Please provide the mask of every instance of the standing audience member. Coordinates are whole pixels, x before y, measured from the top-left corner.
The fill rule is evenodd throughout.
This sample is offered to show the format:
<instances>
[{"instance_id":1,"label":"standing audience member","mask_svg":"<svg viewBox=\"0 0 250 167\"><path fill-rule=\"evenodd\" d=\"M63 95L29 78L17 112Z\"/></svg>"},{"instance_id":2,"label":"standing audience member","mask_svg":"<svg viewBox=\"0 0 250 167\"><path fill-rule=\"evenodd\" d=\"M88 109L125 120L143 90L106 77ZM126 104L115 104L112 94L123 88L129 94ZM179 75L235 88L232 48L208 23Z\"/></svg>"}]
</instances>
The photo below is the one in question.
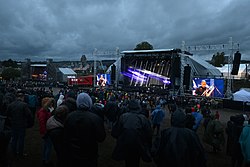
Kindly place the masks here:
<instances>
[{"instance_id":1,"label":"standing audience member","mask_svg":"<svg viewBox=\"0 0 250 167\"><path fill-rule=\"evenodd\" d=\"M32 114L33 120L32 119L32 124L31 124L33 127L35 120L37 107L38 105L38 99L34 92L32 92L34 91L30 92L30 94L27 94L27 103L30 110Z\"/></svg>"},{"instance_id":2,"label":"standing audience member","mask_svg":"<svg viewBox=\"0 0 250 167\"><path fill-rule=\"evenodd\" d=\"M163 119L165 116L165 112L161 107L161 105L157 105L155 109L153 111L151 115L151 118L153 126L153 135L156 127L157 130L156 135L159 135L160 129L160 124L162 123Z\"/></svg>"},{"instance_id":3,"label":"standing audience member","mask_svg":"<svg viewBox=\"0 0 250 167\"><path fill-rule=\"evenodd\" d=\"M230 119L227 123L226 132L228 137L227 140L227 147L226 151L227 155L231 156L231 163L233 167L241 167L243 162L244 157L243 157L240 144L239 142L239 138L241 134L243 127L244 120L244 116L241 114L237 115L235 115L230 117Z\"/></svg>"},{"instance_id":4,"label":"standing audience member","mask_svg":"<svg viewBox=\"0 0 250 167\"><path fill-rule=\"evenodd\" d=\"M93 96L91 97L92 101L92 105L93 104L91 108L91 112L92 112L96 114L101 118L104 120L104 105L97 101L95 96Z\"/></svg>"},{"instance_id":5,"label":"standing audience member","mask_svg":"<svg viewBox=\"0 0 250 167\"><path fill-rule=\"evenodd\" d=\"M185 127L185 116L184 112L178 109L173 114L171 127L166 129L161 132L161 136L160 140L156 146L157 150L154 154L154 159L158 167L206 167L206 162L204 149L201 143L197 134L193 131Z\"/></svg>"},{"instance_id":6,"label":"standing audience member","mask_svg":"<svg viewBox=\"0 0 250 167\"><path fill-rule=\"evenodd\" d=\"M146 115L141 114L141 108L139 102L134 99L129 102L128 107L129 111L121 115L118 121L113 128L111 135L117 139L115 148L112 155L113 159L118 160L125 160L126 167L139 167L139 162L142 157L142 160L147 162L151 161L150 152L151 145L152 139L152 131L151 127L150 122L145 116Z\"/></svg>"},{"instance_id":7,"label":"standing audience member","mask_svg":"<svg viewBox=\"0 0 250 167\"><path fill-rule=\"evenodd\" d=\"M7 103L6 100L6 96L4 96L4 89L3 91L1 86L0 91L0 109L1 107L0 114L0 166L5 167L9 167L10 165L10 158L8 155L8 147L11 137L11 132L10 123L7 118L7 114L6 111L8 106L11 101L7 100Z\"/></svg>"},{"instance_id":8,"label":"standing audience member","mask_svg":"<svg viewBox=\"0 0 250 167\"><path fill-rule=\"evenodd\" d=\"M46 97L42 99L42 108L37 112L37 116L39 123L40 134L42 138L43 142L42 155L43 164L45 165L49 165L51 164L50 159L52 147L52 143L50 138L47 133L47 130L46 125L47 121L51 116L51 114L54 110L55 101L54 98L53 98Z\"/></svg>"},{"instance_id":9,"label":"standing audience member","mask_svg":"<svg viewBox=\"0 0 250 167\"><path fill-rule=\"evenodd\" d=\"M55 113L53 116L48 119L46 125L47 129L47 133L50 138L52 142L56 153L57 159L56 167L60 167L64 166L65 162L64 152L64 144L62 138L63 140L64 134L64 124L66 117L69 112L68 107L65 105L61 105L56 108Z\"/></svg>"},{"instance_id":10,"label":"standing audience member","mask_svg":"<svg viewBox=\"0 0 250 167\"><path fill-rule=\"evenodd\" d=\"M57 107L63 103L64 99L64 95L61 94L59 97L59 99L57 101Z\"/></svg>"},{"instance_id":11,"label":"standing audience member","mask_svg":"<svg viewBox=\"0 0 250 167\"><path fill-rule=\"evenodd\" d=\"M149 120L150 114L150 108L149 110L147 102L143 101L141 104L142 109L141 113L147 117L145 118L148 118Z\"/></svg>"},{"instance_id":12,"label":"standing audience member","mask_svg":"<svg viewBox=\"0 0 250 167\"><path fill-rule=\"evenodd\" d=\"M207 125L204 133L204 137L203 138L205 142L213 147L213 152L215 153L219 151L221 151L221 146L223 146L225 142L224 133L224 128L221 122L217 119L216 115L210 115L211 118Z\"/></svg>"},{"instance_id":13,"label":"standing audience member","mask_svg":"<svg viewBox=\"0 0 250 167\"><path fill-rule=\"evenodd\" d=\"M195 126L194 124L193 129L196 133L203 119L203 115L200 113L198 109L192 108L192 115L194 116L195 120Z\"/></svg>"},{"instance_id":14,"label":"standing audience member","mask_svg":"<svg viewBox=\"0 0 250 167\"><path fill-rule=\"evenodd\" d=\"M31 112L28 107L27 103L24 102L24 95L22 92L18 92L16 97L18 98L13 102L9 104L6 114L7 114L7 118L10 120L11 132L12 130L11 148L14 155L20 157L26 156L26 154L24 152L24 143L26 131L26 128L29 127L32 122L32 116Z\"/></svg>"},{"instance_id":15,"label":"standing audience member","mask_svg":"<svg viewBox=\"0 0 250 167\"><path fill-rule=\"evenodd\" d=\"M171 115L175 112L177 108L175 103L172 103L168 105L169 114Z\"/></svg>"},{"instance_id":16,"label":"standing audience member","mask_svg":"<svg viewBox=\"0 0 250 167\"><path fill-rule=\"evenodd\" d=\"M106 136L104 127L104 123L102 119L94 113L90 112L92 105L92 100L90 96L86 93L80 93L77 98L76 102L77 106L77 110L69 114L65 122L64 127L64 136L63 141L64 139L65 155L67 158L67 162L66 166L71 167L79 166L94 167L98 167L98 142L103 142Z\"/></svg>"},{"instance_id":17,"label":"standing audience member","mask_svg":"<svg viewBox=\"0 0 250 167\"><path fill-rule=\"evenodd\" d=\"M74 98L70 97L67 98L63 101L61 105L66 105L68 107L69 113L75 111L76 111L77 108L76 101Z\"/></svg>"},{"instance_id":18,"label":"standing audience member","mask_svg":"<svg viewBox=\"0 0 250 167\"><path fill-rule=\"evenodd\" d=\"M185 110L186 115L185 120L185 127L192 130L194 125L195 125L195 119L193 115L192 116L192 111L190 107L187 107Z\"/></svg>"},{"instance_id":19,"label":"standing audience member","mask_svg":"<svg viewBox=\"0 0 250 167\"><path fill-rule=\"evenodd\" d=\"M242 153L244 158L245 167L250 167L250 124L249 117L245 115L245 122L247 119L248 123L248 124L245 125L242 131L240 136L239 141L241 148Z\"/></svg>"},{"instance_id":20,"label":"standing audience member","mask_svg":"<svg viewBox=\"0 0 250 167\"><path fill-rule=\"evenodd\" d=\"M108 127L111 132L113 125L116 120L117 122L118 112L118 103L116 103L116 99L114 95L112 95L109 99L109 100L105 106L104 108L105 114L108 120Z\"/></svg>"}]
</instances>

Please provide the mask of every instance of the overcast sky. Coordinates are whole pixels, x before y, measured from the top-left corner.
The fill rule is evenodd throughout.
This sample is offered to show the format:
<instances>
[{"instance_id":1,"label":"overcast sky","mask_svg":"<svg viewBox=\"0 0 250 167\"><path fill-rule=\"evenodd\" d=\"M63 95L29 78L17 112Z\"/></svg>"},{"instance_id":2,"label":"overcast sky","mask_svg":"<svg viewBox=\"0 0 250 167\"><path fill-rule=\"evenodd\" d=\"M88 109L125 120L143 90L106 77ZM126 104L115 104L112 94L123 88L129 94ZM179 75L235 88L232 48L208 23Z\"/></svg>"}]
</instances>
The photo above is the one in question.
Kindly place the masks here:
<instances>
[{"instance_id":1,"label":"overcast sky","mask_svg":"<svg viewBox=\"0 0 250 167\"><path fill-rule=\"evenodd\" d=\"M244 57L250 57L250 0L144 0L0 0L0 60L4 60L9 58L23 60L30 58L33 60L46 60L46 58L52 58L55 60L79 60L82 54L90 55L96 47L98 52L107 51L115 51L118 46L120 51L129 50L133 50L137 44L143 41L148 41L156 49L180 48L183 40L188 45L219 44L228 44L229 37L233 37L233 43L240 43L240 51Z\"/></svg>"}]
</instances>

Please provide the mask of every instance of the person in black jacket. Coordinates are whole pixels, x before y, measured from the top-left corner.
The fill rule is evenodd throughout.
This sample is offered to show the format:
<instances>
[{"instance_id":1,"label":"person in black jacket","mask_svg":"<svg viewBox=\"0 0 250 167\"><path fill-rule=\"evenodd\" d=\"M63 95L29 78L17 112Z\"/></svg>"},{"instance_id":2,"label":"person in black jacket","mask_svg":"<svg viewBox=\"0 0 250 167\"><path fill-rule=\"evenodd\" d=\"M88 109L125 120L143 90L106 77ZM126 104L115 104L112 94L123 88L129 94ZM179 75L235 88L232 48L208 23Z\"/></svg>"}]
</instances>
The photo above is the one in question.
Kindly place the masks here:
<instances>
[{"instance_id":1,"label":"person in black jacket","mask_svg":"<svg viewBox=\"0 0 250 167\"><path fill-rule=\"evenodd\" d=\"M10 103L8 107L6 112L7 116L7 119L9 119L12 133L11 147L13 154L21 157L26 156L24 153L24 144L26 128L31 126L30 124L34 123L33 122L33 117L31 112L27 104L27 103L24 102L24 95L22 92L18 92L20 93L17 93L17 98L14 102Z\"/></svg>"},{"instance_id":2,"label":"person in black jacket","mask_svg":"<svg viewBox=\"0 0 250 167\"><path fill-rule=\"evenodd\" d=\"M97 115L89 111L91 110L92 104L92 100L90 96L86 93L80 93L77 98L76 102L77 104L77 110L69 114L66 119L64 126L64 137L65 155L67 159L67 166L70 167L80 166L93 167L97 167L98 153L98 142L103 142L106 136L104 127L104 123L102 119Z\"/></svg>"},{"instance_id":3,"label":"person in black jacket","mask_svg":"<svg viewBox=\"0 0 250 167\"><path fill-rule=\"evenodd\" d=\"M109 130L112 130L112 128L114 124L115 120L116 121L118 117L118 102L117 104L115 96L112 95L109 99L107 103L104 108L105 114L106 118L107 116L108 122L108 126Z\"/></svg>"},{"instance_id":4,"label":"person in black jacket","mask_svg":"<svg viewBox=\"0 0 250 167\"><path fill-rule=\"evenodd\" d=\"M4 91L2 89L1 91L2 86L0 89L0 109L1 107L0 114L0 166L3 167L8 167L10 164L10 158L8 155L8 147L11 137L11 131L10 124L7 119L6 112L8 105L12 102L11 99L13 98L8 98L8 94L7 96L4 95Z\"/></svg>"},{"instance_id":5,"label":"person in black jacket","mask_svg":"<svg viewBox=\"0 0 250 167\"><path fill-rule=\"evenodd\" d=\"M146 117L146 116L141 113L141 106L137 100L133 99L128 104L129 111L121 115L118 121L113 128L111 134L113 137L117 139L116 145L112 155L113 159L120 161L121 160L125 160L126 167L139 167L139 164L141 157L143 161L150 162L151 158L150 152L152 139L152 131L150 121Z\"/></svg>"},{"instance_id":6,"label":"person in black jacket","mask_svg":"<svg viewBox=\"0 0 250 167\"><path fill-rule=\"evenodd\" d=\"M244 158L242 153L241 148L239 141L240 135L242 131L243 128L244 118L243 114L238 114L230 117L230 119L227 123L226 132L228 137L227 140L227 144L226 151L227 155L231 156L231 163L233 167L241 167L243 163Z\"/></svg>"},{"instance_id":7,"label":"person in black jacket","mask_svg":"<svg viewBox=\"0 0 250 167\"><path fill-rule=\"evenodd\" d=\"M57 107L55 111L55 114L47 120L46 126L47 130L47 134L48 134L51 140L56 153L57 159L57 167L63 167L65 163L64 151L64 144L62 139L64 135L64 124L66 117L69 112L69 110L67 106L65 105L61 105Z\"/></svg>"},{"instance_id":8,"label":"person in black jacket","mask_svg":"<svg viewBox=\"0 0 250 167\"><path fill-rule=\"evenodd\" d=\"M206 165L205 152L203 147L197 134L193 131L185 127L185 115L183 111L178 108L173 114L171 127L166 129L161 132L161 137L156 145L156 150L154 154L154 159L158 167L205 167Z\"/></svg>"}]
</instances>

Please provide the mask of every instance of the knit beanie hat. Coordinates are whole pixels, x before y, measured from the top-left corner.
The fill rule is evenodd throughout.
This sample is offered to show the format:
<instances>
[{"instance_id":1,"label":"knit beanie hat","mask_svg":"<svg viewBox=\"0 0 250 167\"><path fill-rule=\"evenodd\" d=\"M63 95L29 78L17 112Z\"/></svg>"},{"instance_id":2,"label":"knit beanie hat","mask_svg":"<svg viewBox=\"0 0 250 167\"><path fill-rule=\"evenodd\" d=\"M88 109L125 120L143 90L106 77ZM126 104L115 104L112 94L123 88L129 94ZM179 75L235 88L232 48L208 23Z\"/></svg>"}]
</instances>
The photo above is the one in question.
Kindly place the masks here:
<instances>
[{"instance_id":1,"label":"knit beanie hat","mask_svg":"<svg viewBox=\"0 0 250 167\"><path fill-rule=\"evenodd\" d=\"M92 106L92 100L90 96L86 93L81 93L77 96L76 105L77 103L77 108L80 109L86 110L90 110Z\"/></svg>"}]
</instances>

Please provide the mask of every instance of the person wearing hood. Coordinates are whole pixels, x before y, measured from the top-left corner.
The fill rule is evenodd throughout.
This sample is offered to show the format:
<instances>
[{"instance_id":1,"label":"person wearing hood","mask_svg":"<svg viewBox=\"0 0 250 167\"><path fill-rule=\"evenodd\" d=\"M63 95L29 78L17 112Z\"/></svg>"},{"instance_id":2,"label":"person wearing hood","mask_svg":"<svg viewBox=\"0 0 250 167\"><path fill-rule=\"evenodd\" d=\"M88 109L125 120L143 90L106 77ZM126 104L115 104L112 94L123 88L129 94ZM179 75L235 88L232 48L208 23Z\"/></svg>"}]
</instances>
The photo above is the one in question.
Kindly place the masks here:
<instances>
[{"instance_id":1,"label":"person wearing hood","mask_svg":"<svg viewBox=\"0 0 250 167\"><path fill-rule=\"evenodd\" d=\"M152 143L152 131L150 121L146 117L146 116L141 113L141 108L140 103L134 99L129 102L128 107L129 111L125 113L120 116L118 122L114 126L111 133L112 136L117 139L116 144L112 156L112 158L118 161L125 160L126 167L139 167L140 158L141 159L146 162L150 162L151 160L150 150Z\"/></svg>"},{"instance_id":2,"label":"person wearing hood","mask_svg":"<svg viewBox=\"0 0 250 167\"><path fill-rule=\"evenodd\" d=\"M249 116L248 116L244 114L243 116L245 120L244 121L244 126L240 135L239 141L241 149L242 154L244 158L244 163L245 167L250 167L250 121Z\"/></svg>"},{"instance_id":3,"label":"person wearing hood","mask_svg":"<svg viewBox=\"0 0 250 167\"><path fill-rule=\"evenodd\" d=\"M59 97L59 99L57 101L57 107L63 103L64 99L64 95L61 94Z\"/></svg>"},{"instance_id":4,"label":"person wearing hood","mask_svg":"<svg viewBox=\"0 0 250 167\"><path fill-rule=\"evenodd\" d=\"M157 105L155 109L153 111L151 115L151 118L153 126L153 135L156 127L157 128L157 132L156 135L159 135L160 129L160 125L162 122L165 116L165 112L161 107L161 105Z\"/></svg>"},{"instance_id":5,"label":"person wearing hood","mask_svg":"<svg viewBox=\"0 0 250 167\"><path fill-rule=\"evenodd\" d=\"M204 132L204 134L203 138L204 142L211 146L212 146L214 154L215 153L221 150L221 146L223 146L225 142L224 133L224 128L222 124L216 117L216 115L212 114L211 113L210 120L208 123Z\"/></svg>"},{"instance_id":6,"label":"person wearing hood","mask_svg":"<svg viewBox=\"0 0 250 167\"><path fill-rule=\"evenodd\" d=\"M161 136L157 143L154 143L156 150L153 155L154 155L154 160L158 167L167 167L165 166L172 167L205 167L206 165L205 152L200 140L197 134L193 131L185 127L185 121L186 115L182 110L178 109L173 113L171 127L161 131Z\"/></svg>"},{"instance_id":7,"label":"person wearing hood","mask_svg":"<svg viewBox=\"0 0 250 167\"><path fill-rule=\"evenodd\" d=\"M55 110L55 114L48 119L46 125L47 129L47 133L51 140L55 151L56 152L57 160L56 166L59 167L65 166L64 165L64 146L62 138L63 138L64 134L64 124L66 117L69 112L69 110L67 106L65 105L59 105Z\"/></svg>"},{"instance_id":8,"label":"person wearing hood","mask_svg":"<svg viewBox=\"0 0 250 167\"><path fill-rule=\"evenodd\" d=\"M92 112L91 111L92 104L92 100L90 96L86 93L80 93L77 97L76 103L77 105L77 110L68 114L64 126L64 137L65 155L67 158L67 162L66 166L70 167L79 166L97 167L98 155L98 142L104 142L106 135L104 127L104 123L102 119L97 115Z\"/></svg>"}]
</instances>

